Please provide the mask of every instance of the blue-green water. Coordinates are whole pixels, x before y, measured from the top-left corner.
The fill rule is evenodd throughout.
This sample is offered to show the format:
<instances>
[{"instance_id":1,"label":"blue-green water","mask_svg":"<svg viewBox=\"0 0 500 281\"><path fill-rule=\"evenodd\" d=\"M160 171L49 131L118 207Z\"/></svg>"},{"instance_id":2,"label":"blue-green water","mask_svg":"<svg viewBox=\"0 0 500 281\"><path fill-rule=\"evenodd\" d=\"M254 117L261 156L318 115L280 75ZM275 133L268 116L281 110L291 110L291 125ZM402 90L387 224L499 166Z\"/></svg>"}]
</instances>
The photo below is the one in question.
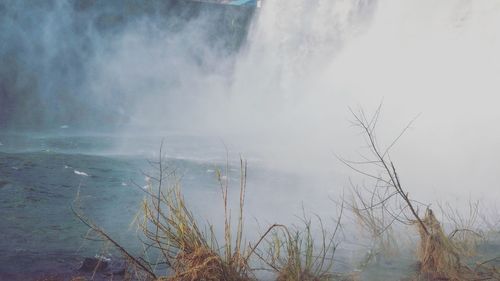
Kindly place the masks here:
<instances>
[{"instance_id":1,"label":"blue-green water","mask_svg":"<svg viewBox=\"0 0 500 281\"><path fill-rule=\"evenodd\" d=\"M93 256L100 245L85 244L82 238L86 230L84 226L76 220L70 208L79 187L81 194L81 200L86 213L107 229L113 230L114 228L127 225L137 205L140 194L132 189L126 190L120 183L131 177L135 177L133 164L129 164L121 159L93 156L65 154L49 152L26 152L22 153L0 153L0 173L1 177L0 202L2 217L0 223L1 235L0 248L2 253L0 259L1 267L0 272L12 274L29 271L57 270L58 266L67 266L68 256L78 261L78 256ZM74 172L79 170L86 171L89 176L81 176Z\"/></svg>"},{"instance_id":2,"label":"blue-green water","mask_svg":"<svg viewBox=\"0 0 500 281\"><path fill-rule=\"evenodd\" d=\"M127 139L110 136L18 134L0 134L0 280L24 280L47 273L60 272L71 274L76 273L84 257L92 257L100 253L112 254L117 261L116 252L103 250L103 243L85 239L88 229L76 218L71 209L72 204L81 206L83 213L131 251L136 254L141 254L137 228L133 222L140 209L140 203L145 194L140 187L146 185L145 173L153 172L148 160L157 159L161 138ZM214 141L186 136L171 136L164 139L163 150L166 154L168 164L181 177L184 193L193 210L200 218L209 220L217 224L221 214L220 194L214 170L225 165L225 149L219 140ZM249 189L247 203L251 220L273 209L261 223L271 223L288 211L286 198L281 194L293 193L299 179L289 175L270 174L252 164L249 174ZM237 163L230 166L230 177L239 178L239 171ZM271 185L276 196L262 196L262 189ZM256 225L249 221L250 233L257 233ZM257 206L272 206L268 211ZM233 192L231 196L238 196L238 192ZM297 199L297 206L302 203Z\"/></svg>"},{"instance_id":3,"label":"blue-green water","mask_svg":"<svg viewBox=\"0 0 500 281\"><path fill-rule=\"evenodd\" d=\"M59 280L65 280L72 276L86 274L78 270L84 258L102 255L109 257L116 268L120 268L122 260L117 252L102 242L86 239L89 230L72 212L71 206L81 206L81 211L97 225L101 227L117 241L135 255L141 255L140 232L133 220L140 212L140 204L145 194L142 189L147 183L145 174L154 172L148 161L158 159L162 138L148 137L135 138L121 136L99 135L51 134L4 134L0 138L0 280L10 281L21 280L44 280L40 277L57 275ZM324 192L308 192L309 181L296 174L276 171L254 159L249 162L245 215L246 237L250 242L269 225L277 222L290 225L297 222L296 215L301 213L302 207L326 219L334 217L335 206ZM192 136L171 135L163 139L163 151L166 157L166 165L175 170L181 180L183 191L190 208L199 219L222 226L222 203L215 172L217 168L225 168L226 148L218 139L214 140ZM364 269L361 275L363 280L399 280L412 272L415 261L414 254L406 254L401 257L373 265ZM237 211L239 169L238 162L229 161L229 177L232 181L230 192L230 207ZM355 258L345 249L339 249L337 268L351 270L356 266ZM344 234L344 248L352 240ZM97 276L95 280L110 280L104 276Z\"/></svg>"},{"instance_id":4,"label":"blue-green water","mask_svg":"<svg viewBox=\"0 0 500 281\"><path fill-rule=\"evenodd\" d=\"M82 206L82 211L98 225L102 227L111 234L113 238L127 246L132 252L139 253L139 245L136 230L131 223L138 210L144 194L133 182L145 186L145 177L141 171L148 172L148 157L140 154L113 153L109 154L116 140L111 137L40 136L41 135L2 135L0 150L0 280L13 280L39 275L46 272L77 270L83 257L93 256L102 252L103 243L90 241L83 238L88 230L75 216L71 210L78 193L78 204ZM188 193L195 186L199 187L203 183L208 193L214 193L212 189L216 184L213 173L214 163L170 158L168 162L183 174L183 183Z\"/></svg>"}]
</instances>

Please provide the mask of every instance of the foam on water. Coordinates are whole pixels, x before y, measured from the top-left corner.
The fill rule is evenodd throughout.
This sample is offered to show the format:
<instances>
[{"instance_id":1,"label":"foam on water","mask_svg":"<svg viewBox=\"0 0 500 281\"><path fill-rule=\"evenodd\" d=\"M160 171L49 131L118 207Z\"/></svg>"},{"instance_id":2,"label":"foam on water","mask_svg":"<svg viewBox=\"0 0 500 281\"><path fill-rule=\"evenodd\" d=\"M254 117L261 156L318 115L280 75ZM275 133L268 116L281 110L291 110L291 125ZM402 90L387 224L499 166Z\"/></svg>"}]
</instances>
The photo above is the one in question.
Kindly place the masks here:
<instances>
[{"instance_id":1,"label":"foam on water","mask_svg":"<svg viewBox=\"0 0 500 281\"><path fill-rule=\"evenodd\" d=\"M73 171L76 175L88 177L89 175L87 173L76 170Z\"/></svg>"}]
</instances>

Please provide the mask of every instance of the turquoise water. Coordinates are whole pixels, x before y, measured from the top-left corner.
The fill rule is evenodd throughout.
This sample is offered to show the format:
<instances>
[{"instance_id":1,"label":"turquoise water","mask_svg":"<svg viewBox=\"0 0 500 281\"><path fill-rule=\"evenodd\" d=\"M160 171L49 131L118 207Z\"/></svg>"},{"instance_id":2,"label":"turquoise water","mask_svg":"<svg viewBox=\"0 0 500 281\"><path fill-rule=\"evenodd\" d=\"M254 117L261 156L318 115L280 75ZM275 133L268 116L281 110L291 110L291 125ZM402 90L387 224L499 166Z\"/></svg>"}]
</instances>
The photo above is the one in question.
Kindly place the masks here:
<instances>
[{"instance_id":1,"label":"turquoise water","mask_svg":"<svg viewBox=\"0 0 500 281\"><path fill-rule=\"evenodd\" d=\"M133 222L140 209L140 204L145 195L142 188L146 183L145 173L150 173L152 169L148 161L157 159L161 138L127 138L110 136L15 134L0 134L0 281L37 280L42 276L57 274L63 277L56 280L66 280L68 276L84 274L78 270L84 258L102 254L109 257L116 268L120 268L122 260L117 252L102 242L85 239L89 229L72 213L71 206L81 206L82 212L135 255L141 255L140 233ZM304 204L306 211L315 206L331 206L322 218L332 218L334 205L322 205L321 197L328 201L324 193L300 192L309 183L297 175L271 170L254 161L249 164L246 200L246 233L248 241L255 241L255 237L268 225L278 222L290 225L297 222L297 216ZM176 170L181 179L184 194L191 209L200 220L222 225L222 203L214 170L225 165L225 147L217 140L209 140L191 136L176 136L165 137L163 150L166 154L166 165ZM401 256L385 259L364 269L360 274L363 280L404 280L415 270L415 253L406 253ZM357 264L350 251L341 248L336 256L338 269L352 270ZM479 247L481 260L497 256L499 242L490 243ZM239 168L237 162L230 162L229 175L234 187L238 189ZM231 190L230 207L236 211L239 199L237 190ZM345 240L341 247L349 246L349 236L339 237ZM97 276L95 280L109 280L108 276Z\"/></svg>"},{"instance_id":2,"label":"turquoise water","mask_svg":"<svg viewBox=\"0 0 500 281\"><path fill-rule=\"evenodd\" d=\"M141 245L137 237L139 233L133 221L139 210L140 204L145 195L141 187L146 185L145 173L153 171L148 161L157 159L161 138L127 139L110 136L18 134L0 134L0 260L0 280L26 280L49 273L58 272L69 275L77 273L83 258L104 254L116 261L120 260L116 252L105 247L102 242L85 239L88 229L76 218L71 209L78 196L78 204L85 215L108 232L115 239L136 255L141 253ZM221 223L222 206L215 170L225 166L225 149L219 140L214 141L188 136L171 136L164 139L163 150L166 154L168 166L175 170L181 179L184 193L193 211L203 221L208 220L215 224ZM249 170L249 190L246 199L249 220L247 227L251 236L258 234L260 224L255 222L259 217L262 225L270 224L287 216L295 218L290 212L289 204L296 204L298 211L302 202L292 196L281 196L285 194L293 194L300 184L300 180L292 175L270 172L254 163ZM229 175L238 190L239 167L237 162L230 164ZM231 195L237 205L239 195L236 189ZM274 187L271 194L268 190L269 186Z\"/></svg>"},{"instance_id":3,"label":"turquoise water","mask_svg":"<svg viewBox=\"0 0 500 281\"><path fill-rule=\"evenodd\" d=\"M135 253L140 252L136 229L131 223L138 211L144 192L132 182L145 186L145 178L143 171L148 172L148 157L142 155L108 154L114 144L114 139L110 137L90 137L23 135L1 135L0 153L0 280L21 280L29 276L36 276L45 272L74 271L78 268L83 257L91 257L102 252L103 243L83 239L88 230L75 216L71 210L78 193L79 203L87 216ZM176 168L183 177L183 183L188 194L203 183L211 195L216 183L213 176L214 163L172 158L167 162ZM203 191L198 191L192 197L203 196Z\"/></svg>"},{"instance_id":4,"label":"turquoise water","mask_svg":"<svg viewBox=\"0 0 500 281\"><path fill-rule=\"evenodd\" d=\"M120 183L127 178L134 177L134 166L121 160L103 157L42 152L0 153L0 162L1 185L0 192L0 207L2 211L0 248L2 252L0 259L0 272L12 274L29 271L36 272L55 270L59 267L66 267L68 262L73 261L70 266L77 267L78 256L94 256L100 246L95 243L88 243L82 238L86 231L85 227L78 222L71 211L71 206L76 197L77 190L80 189L83 206L86 214L111 231L116 228L127 226L140 198L140 194L134 190L125 190ZM88 177L75 174L73 167L86 171ZM114 220L109 220L111 214ZM119 209L120 215L116 215Z\"/></svg>"}]
</instances>

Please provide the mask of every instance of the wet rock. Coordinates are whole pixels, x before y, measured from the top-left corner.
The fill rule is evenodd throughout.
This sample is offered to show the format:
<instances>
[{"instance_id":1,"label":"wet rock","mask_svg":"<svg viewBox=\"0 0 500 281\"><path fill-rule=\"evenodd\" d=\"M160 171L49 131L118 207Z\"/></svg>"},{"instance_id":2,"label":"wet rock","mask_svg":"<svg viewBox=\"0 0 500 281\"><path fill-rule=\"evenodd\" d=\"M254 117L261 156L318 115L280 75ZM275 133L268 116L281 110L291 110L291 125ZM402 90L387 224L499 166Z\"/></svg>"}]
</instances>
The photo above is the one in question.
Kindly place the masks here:
<instances>
[{"instance_id":1,"label":"wet rock","mask_svg":"<svg viewBox=\"0 0 500 281\"><path fill-rule=\"evenodd\" d=\"M9 182L5 180L1 180L0 178L0 188L6 187L9 183Z\"/></svg>"},{"instance_id":2,"label":"wet rock","mask_svg":"<svg viewBox=\"0 0 500 281\"><path fill-rule=\"evenodd\" d=\"M97 272L101 272L107 269L109 264L109 262L105 260L97 258L85 258L79 270L82 271L86 272L90 272L94 271Z\"/></svg>"},{"instance_id":3,"label":"wet rock","mask_svg":"<svg viewBox=\"0 0 500 281\"><path fill-rule=\"evenodd\" d=\"M107 274L109 276L124 276L126 272L126 269L124 268L120 268L122 269L117 269L113 271L112 272Z\"/></svg>"}]
</instances>

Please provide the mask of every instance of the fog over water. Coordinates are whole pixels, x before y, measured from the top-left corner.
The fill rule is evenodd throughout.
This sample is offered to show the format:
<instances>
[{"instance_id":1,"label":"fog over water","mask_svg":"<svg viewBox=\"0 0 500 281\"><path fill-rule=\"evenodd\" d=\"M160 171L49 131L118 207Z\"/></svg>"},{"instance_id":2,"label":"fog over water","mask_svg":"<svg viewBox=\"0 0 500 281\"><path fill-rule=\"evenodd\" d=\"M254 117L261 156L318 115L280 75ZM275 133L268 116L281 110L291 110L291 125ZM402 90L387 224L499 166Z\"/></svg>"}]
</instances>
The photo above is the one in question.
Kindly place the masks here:
<instances>
[{"instance_id":1,"label":"fog over water","mask_svg":"<svg viewBox=\"0 0 500 281\"><path fill-rule=\"evenodd\" d=\"M237 9L227 6L217 6L188 1L106 1L76 0L66 1L44 0L35 2L13 1L1 1L0 6L0 58L2 63L0 69L0 103L2 107L0 114L0 127L14 129L51 129L66 125L81 130L100 130L119 127L128 124L135 106L143 95L160 95L152 90L151 82L164 87L163 96L167 93L168 85L178 83L183 73L175 66L180 63L186 66L191 65L190 70L198 71L218 54L219 58L235 52L245 36L245 28L252 14L252 9ZM133 88L129 76L120 76L112 67L106 68L105 62L111 57L117 58L121 53L127 56L118 69L124 70L128 67L131 74L136 74L133 80L137 86ZM97 81L100 73L116 72L104 85ZM121 79L128 79L130 89L125 89ZM154 65L147 56L159 58ZM126 47L128 51L119 51ZM167 68L170 74L165 76ZM169 54L169 58L161 55Z\"/></svg>"},{"instance_id":2,"label":"fog over water","mask_svg":"<svg viewBox=\"0 0 500 281\"><path fill-rule=\"evenodd\" d=\"M234 213L238 206L239 156L248 159L248 183L245 201L245 238L253 242L266 227L274 223L297 224L301 213L321 216L328 228L335 220L342 194L347 194L351 183L373 187L375 183L346 167L336 156L356 161L368 152L360 129L352 126L352 111L364 109L369 116L382 104L377 126L378 142L384 149L413 121L390 153L401 180L411 198L431 205L439 214L438 202L446 201L470 217L467 200L480 200L478 225L485 214L497 228L500 213L496 208L500 195L500 94L500 1L487 0L263 0L262 8L210 4L185 0L48 0L32 1L0 0L0 213L0 280L24 280L44 272L76 273L83 258L101 252L101 244L81 239L87 228L75 218L70 208L79 194L84 212L130 250L140 253L136 229L130 227L151 177L145 175L153 170L146 160L157 159L162 140L167 165L178 172L189 207L199 220L214 223L216 235L222 236L224 218L216 172L229 158L230 206ZM343 226L339 268L358 265L357 254L373 247L361 232L348 232L359 226L346 214ZM414 254L396 257L406 276ZM404 249L408 233L415 234L413 229L404 233L400 247Z\"/></svg>"},{"instance_id":3,"label":"fog over water","mask_svg":"<svg viewBox=\"0 0 500 281\"><path fill-rule=\"evenodd\" d=\"M321 181L317 186L331 190L318 173L349 172L334 158L334 152L353 160L364 143L358 131L350 126L351 116L347 107L362 107L372 113L383 100L383 109L378 128L381 143L389 144L412 119L419 117L393 150L393 158L410 192L420 200L432 202L436 199L453 201L471 197L492 201L499 196L499 153L500 133L497 128L500 117L497 93L500 88L498 77L500 73L500 4L495 1L286 1L268 1L253 17L246 42L235 57L228 73L224 59L216 62L208 74L199 69L176 87L167 87L168 95L154 95L147 99L141 98L141 108L133 116L131 124L161 130L167 127L161 121L165 114L179 129L219 137L246 155L264 158L273 166L313 175L311 181ZM110 57L109 65L120 65L125 52L139 48L126 42L135 38L132 32L125 40L117 57ZM156 77L164 61L152 51L145 58L159 63L146 68L153 70L149 77ZM157 46L150 41L145 42L146 49L165 45L165 41L159 39ZM164 104L175 104L174 110L165 110ZM188 69L191 65L180 64L180 70ZM161 86L152 91L164 91Z\"/></svg>"},{"instance_id":4,"label":"fog over water","mask_svg":"<svg viewBox=\"0 0 500 281\"><path fill-rule=\"evenodd\" d=\"M2 126L11 130L20 128L53 129L66 124L76 131L103 131L119 134L157 137L172 134L201 136L223 141L234 156L241 152L247 157L273 168L305 176L304 192L325 193L342 190L346 178L354 175L335 158L335 153L354 160L364 145L362 135L348 123L352 118L348 109L362 107L370 113L383 101L382 115L378 125L380 142L389 144L412 119L419 116L394 149L392 156L409 191L419 200L432 202L437 198L453 201L470 197L492 201L499 197L500 115L498 93L500 89L500 5L499 1L431 0L352 0L269 0L258 10L170 1L144 4L127 1L122 5L113 2L71 1L45 1L26 7L19 1L7 1L0 5L0 56L2 60L0 96ZM118 140L115 147L125 154L139 144Z\"/></svg>"}]
</instances>

